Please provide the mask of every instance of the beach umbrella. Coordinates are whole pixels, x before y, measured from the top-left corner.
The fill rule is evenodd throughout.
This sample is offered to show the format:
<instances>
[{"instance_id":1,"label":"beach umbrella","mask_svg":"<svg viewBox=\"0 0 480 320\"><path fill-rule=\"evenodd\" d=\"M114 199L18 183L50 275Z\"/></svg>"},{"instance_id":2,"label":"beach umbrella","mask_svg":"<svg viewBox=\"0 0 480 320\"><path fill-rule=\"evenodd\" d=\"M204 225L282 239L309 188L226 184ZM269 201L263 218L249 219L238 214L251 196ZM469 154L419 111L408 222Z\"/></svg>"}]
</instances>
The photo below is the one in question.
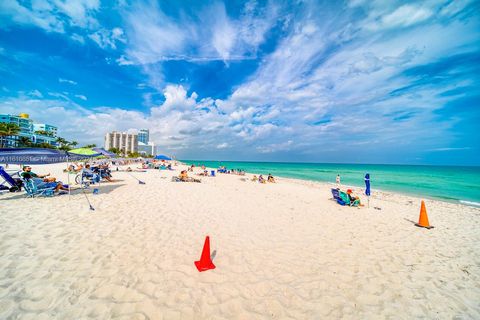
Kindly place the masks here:
<instances>
[{"instance_id":1,"label":"beach umbrella","mask_svg":"<svg viewBox=\"0 0 480 320\"><path fill-rule=\"evenodd\" d=\"M370 188L370 177L369 173L366 173L365 178L365 186L366 184L365 194L367 195L368 199L368 207L369 205L369 198L371 193Z\"/></svg>"},{"instance_id":2,"label":"beach umbrella","mask_svg":"<svg viewBox=\"0 0 480 320\"><path fill-rule=\"evenodd\" d=\"M25 165L25 164L32 165L51 164L56 163L67 162L67 168L69 161L76 161L88 158L88 156L55 149L41 148L2 148L0 151L0 163L16 164ZM70 175L67 174L69 194L71 194ZM92 208L91 204L89 203L90 207Z\"/></svg>"},{"instance_id":3,"label":"beach umbrella","mask_svg":"<svg viewBox=\"0 0 480 320\"><path fill-rule=\"evenodd\" d=\"M71 154L80 155L88 157L95 157L100 156L103 154L90 148L79 148L77 149L73 149L68 152Z\"/></svg>"},{"instance_id":4,"label":"beach umbrella","mask_svg":"<svg viewBox=\"0 0 480 320\"><path fill-rule=\"evenodd\" d=\"M169 157L164 155L156 155L154 159L157 160L173 160Z\"/></svg>"},{"instance_id":5,"label":"beach umbrella","mask_svg":"<svg viewBox=\"0 0 480 320\"><path fill-rule=\"evenodd\" d=\"M104 156L107 157L116 157L116 154L106 150L103 148L99 147L95 147L91 149L94 151L100 153Z\"/></svg>"},{"instance_id":6,"label":"beach umbrella","mask_svg":"<svg viewBox=\"0 0 480 320\"><path fill-rule=\"evenodd\" d=\"M55 149L41 148L0 148L0 163L17 164L24 164L35 165L68 162L69 159L74 161L83 159L86 157L83 155L75 154L71 154L65 151Z\"/></svg>"}]
</instances>

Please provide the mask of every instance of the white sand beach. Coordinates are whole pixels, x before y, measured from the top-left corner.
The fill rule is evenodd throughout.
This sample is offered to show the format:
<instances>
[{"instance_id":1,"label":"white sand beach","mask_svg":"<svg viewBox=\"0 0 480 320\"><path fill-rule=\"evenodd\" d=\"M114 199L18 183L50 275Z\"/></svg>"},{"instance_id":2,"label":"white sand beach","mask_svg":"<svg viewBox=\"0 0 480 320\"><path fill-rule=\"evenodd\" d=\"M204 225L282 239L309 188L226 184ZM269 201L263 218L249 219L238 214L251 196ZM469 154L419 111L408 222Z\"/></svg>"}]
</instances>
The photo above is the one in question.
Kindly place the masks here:
<instances>
[{"instance_id":1,"label":"white sand beach","mask_svg":"<svg viewBox=\"0 0 480 320\"><path fill-rule=\"evenodd\" d=\"M27 199L23 192L0 194L0 319L341 319L480 319L480 209L457 204L425 199L429 220L435 228L430 230L413 226L418 221L421 199L373 190L369 208L343 207L331 200L330 186L326 184L278 178L276 184L261 184L243 180L252 177L220 174L216 177L201 177L202 183L175 183L170 180L183 166L174 171L149 170L131 173L146 183L142 185L125 172L112 172L117 182L100 184L98 195L93 195L91 189L86 193L96 211L90 211L83 192L76 190L70 195ZM199 259L206 235L210 236L216 269L199 273L193 262ZM32 166L36 173L49 173L66 183L65 163L45 166Z\"/></svg>"}]
</instances>

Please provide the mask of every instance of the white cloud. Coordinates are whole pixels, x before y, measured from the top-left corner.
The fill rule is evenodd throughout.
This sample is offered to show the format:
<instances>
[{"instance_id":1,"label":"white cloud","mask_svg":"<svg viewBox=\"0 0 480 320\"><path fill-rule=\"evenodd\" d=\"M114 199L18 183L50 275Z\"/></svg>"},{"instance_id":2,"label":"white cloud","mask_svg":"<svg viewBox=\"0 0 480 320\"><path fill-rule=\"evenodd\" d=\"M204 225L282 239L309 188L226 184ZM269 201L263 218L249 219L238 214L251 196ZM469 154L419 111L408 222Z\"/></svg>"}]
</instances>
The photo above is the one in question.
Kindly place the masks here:
<instances>
[{"instance_id":1,"label":"white cloud","mask_svg":"<svg viewBox=\"0 0 480 320\"><path fill-rule=\"evenodd\" d=\"M83 95L76 95L74 96L82 100L86 101L87 99L87 97Z\"/></svg>"},{"instance_id":2,"label":"white cloud","mask_svg":"<svg viewBox=\"0 0 480 320\"><path fill-rule=\"evenodd\" d=\"M125 43L126 41L124 34L124 31L120 28L115 28L111 30L103 29L103 28L87 36L99 45L98 46L104 49L109 49L107 48L116 49L117 47L117 42Z\"/></svg>"},{"instance_id":3,"label":"white cloud","mask_svg":"<svg viewBox=\"0 0 480 320\"><path fill-rule=\"evenodd\" d=\"M73 33L70 37L71 39L80 43L83 44L85 43L85 38L82 36L76 33Z\"/></svg>"},{"instance_id":4,"label":"white cloud","mask_svg":"<svg viewBox=\"0 0 480 320\"><path fill-rule=\"evenodd\" d=\"M259 153L272 153L282 151L289 151L295 143L291 140L288 140L288 141L281 143L265 145L266 146L257 146L256 149Z\"/></svg>"},{"instance_id":5,"label":"white cloud","mask_svg":"<svg viewBox=\"0 0 480 320\"><path fill-rule=\"evenodd\" d=\"M215 147L218 149L224 149L229 147L229 144L227 143L223 143L219 144Z\"/></svg>"},{"instance_id":6,"label":"white cloud","mask_svg":"<svg viewBox=\"0 0 480 320\"><path fill-rule=\"evenodd\" d=\"M42 98L43 97L42 93L40 91L35 89L36 90L34 90L28 93L30 94L27 95L33 96L31 97Z\"/></svg>"},{"instance_id":7,"label":"white cloud","mask_svg":"<svg viewBox=\"0 0 480 320\"><path fill-rule=\"evenodd\" d=\"M49 32L65 33L67 27L95 28L99 26L98 22L94 17L99 8L99 0L71 0L67 1L57 0L34 0L30 2L11 0L4 0L0 2L0 25L9 25L13 24L30 25L36 26Z\"/></svg>"},{"instance_id":8,"label":"white cloud","mask_svg":"<svg viewBox=\"0 0 480 320\"><path fill-rule=\"evenodd\" d=\"M57 10L69 17L69 23L76 26L93 28L98 26L98 22L93 16L94 12L99 10L100 4L100 0L54 0L53 3Z\"/></svg>"},{"instance_id":9,"label":"white cloud","mask_svg":"<svg viewBox=\"0 0 480 320\"><path fill-rule=\"evenodd\" d=\"M192 16L181 15L177 21L164 14L156 3L141 4L137 3L128 9L125 18L127 22L126 31L129 40L129 44L125 55L116 60L120 64L150 64L161 61L174 60L200 61L219 60L227 61L254 58L258 47L264 40L265 33L274 26L279 17L275 5L271 3L262 8L258 7L255 2L248 2L239 18L233 18L228 16L223 3L214 3Z\"/></svg>"},{"instance_id":10,"label":"white cloud","mask_svg":"<svg viewBox=\"0 0 480 320\"><path fill-rule=\"evenodd\" d=\"M61 83L67 83L73 85L77 85L77 82L76 82L72 80L61 78L60 78L57 80Z\"/></svg>"},{"instance_id":11,"label":"white cloud","mask_svg":"<svg viewBox=\"0 0 480 320\"><path fill-rule=\"evenodd\" d=\"M403 5L397 9L393 12L383 17L382 18L380 27L390 28L395 27L407 27L424 21L432 16L432 11L427 8L422 8L421 6L407 5Z\"/></svg>"}]
</instances>

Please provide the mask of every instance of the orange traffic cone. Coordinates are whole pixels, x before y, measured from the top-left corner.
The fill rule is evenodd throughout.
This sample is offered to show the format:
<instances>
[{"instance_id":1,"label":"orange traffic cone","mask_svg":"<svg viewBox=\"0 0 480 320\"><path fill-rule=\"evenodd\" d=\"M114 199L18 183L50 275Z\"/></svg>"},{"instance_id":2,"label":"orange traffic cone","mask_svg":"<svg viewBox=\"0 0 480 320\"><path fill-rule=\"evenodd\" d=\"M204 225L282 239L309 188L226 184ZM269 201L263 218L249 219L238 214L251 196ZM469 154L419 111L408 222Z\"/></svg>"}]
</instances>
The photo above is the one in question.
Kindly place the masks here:
<instances>
[{"instance_id":1,"label":"orange traffic cone","mask_svg":"<svg viewBox=\"0 0 480 320\"><path fill-rule=\"evenodd\" d=\"M205 241L200 260L194 262L199 272L206 271L206 270L215 269L216 267L213 263L211 259L210 248L210 243L209 236L206 236L206 237Z\"/></svg>"},{"instance_id":2,"label":"orange traffic cone","mask_svg":"<svg viewBox=\"0 0 480 320\"><path fill-rule=\"evenodd\" d=\"M421 206L420 214L419 218L419 222L416 224L415 225L419 227L423 227L429 229L434 228L433 226L429 225L429 223L425 205L424 201L422 199Z\"/></svg>"}]
</instances>

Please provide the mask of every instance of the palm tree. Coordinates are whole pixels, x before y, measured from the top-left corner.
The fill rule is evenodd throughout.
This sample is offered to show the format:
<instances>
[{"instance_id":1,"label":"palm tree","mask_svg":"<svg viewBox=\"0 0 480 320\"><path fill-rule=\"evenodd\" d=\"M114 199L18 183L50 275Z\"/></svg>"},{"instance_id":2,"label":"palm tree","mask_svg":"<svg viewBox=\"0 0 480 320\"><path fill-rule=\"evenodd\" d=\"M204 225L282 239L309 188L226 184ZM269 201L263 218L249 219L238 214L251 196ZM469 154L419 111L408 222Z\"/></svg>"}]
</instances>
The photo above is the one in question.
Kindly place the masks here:
<instances>
[{"instance_id":1,"label":"palm tree","mask_svg":"<svg viewBox=\"0 0 480 320\"><path fill-rule=\"evenodd\" d=\"M5 147L6 137L11 136L17 136L21 129L17 124L11 123L0 123L0 137L1 137L0 141L1 141L0 145L3 149L4 145Z\"/></svg>"},{"instance_id":2,"label":"palm tree","mask_svg":"<svg viewBox=\"0 0 480 320\"><path fill-rule=\"evenodd\" d=\"M68 151L72 149L71 147L71 143L65 139L61 137L57 137L56 141L59 146L57 148L61 150Z\"/></svg>"},{"instance_id":3,"label":"palm tree","mask_svg":"<svg viewBox=\"0 0 480 320\"><path fill-rule=\"evenodd\" d=\"M31 142L30 138L24 136L20 136L18 140L18 146L21 147L28 147L32 145L32 140Z\"/></svg>"},{"instance_id":4,"label":"palm tree","mask_svg":"<svg viewBox=\"0 0 480 320\"><path fill-rule=\"evenodd\" d=\"M37 130L39 131L35 131L35 134L46 136L51 137L53 137L53 133L48 131L42 130Z\"/></svg>"},{"instance_id":5,"label":"palm tree","mask_svg":"<svg viewBox=\"0 0 480 320\"><path fill-rule=\"evenodd\" d=\"M70 142L70 144L73 148L74 147L78 145L78 142L77 141L74 141Z\"/></svg>"},{"instance_id":6,"label":"palm tree","mask_svg":"<svg viewBox=\"0 0 480 320\"><path fill-rule=\"evenodd\" d=\"M65 139L61 137L57 137L56 142L60 144L60 145L64 145L65 144L69 142Z\"/></svg>"}]
</instances>

